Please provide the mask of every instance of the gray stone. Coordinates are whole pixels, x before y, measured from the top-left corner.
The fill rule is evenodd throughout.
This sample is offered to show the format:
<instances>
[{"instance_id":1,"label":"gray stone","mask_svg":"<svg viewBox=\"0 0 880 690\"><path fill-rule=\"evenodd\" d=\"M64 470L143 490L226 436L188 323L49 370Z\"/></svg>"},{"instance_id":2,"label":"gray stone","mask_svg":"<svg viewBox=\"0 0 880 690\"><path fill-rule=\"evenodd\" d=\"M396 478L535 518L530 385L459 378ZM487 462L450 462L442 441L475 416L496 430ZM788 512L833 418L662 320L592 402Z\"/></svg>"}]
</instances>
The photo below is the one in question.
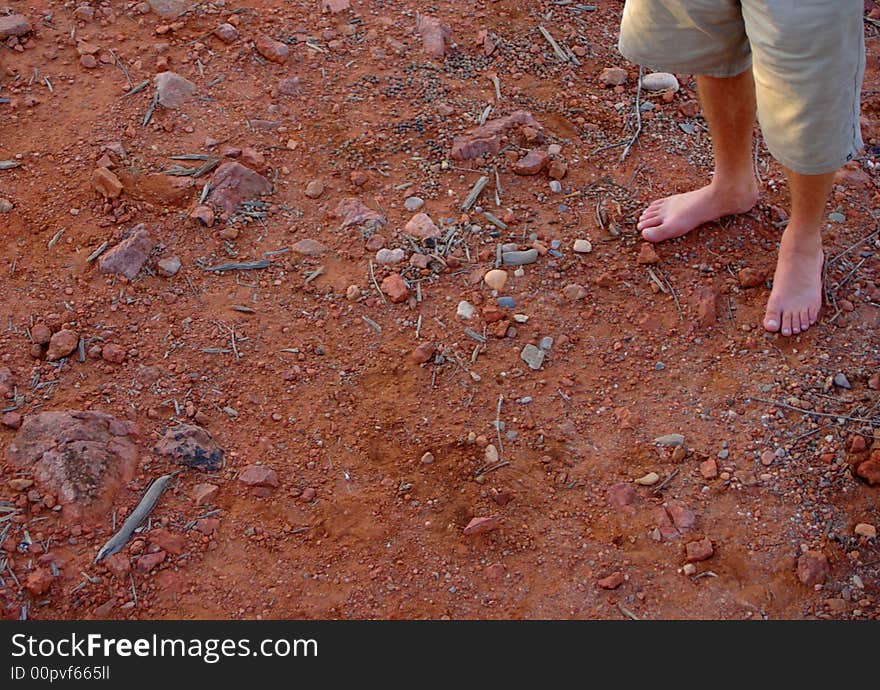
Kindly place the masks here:
<instances>
[{"instance_id":1,"label":"gray stone","mask_svg":"<svg viewBox=\"0 0 880 690\"><path fill-rule=\"evenodd\" d=\"M160 274L165 277L172 277L178 273L181 267L181 261L179 257L175 256L171 256L162 259L157 263L157 267Z\"/></svg>"},{"instance_id":2,"label":"gray stone","mask_svg":"<svg viewBox=\"0 0 880 690\"><path fill-rule=\"evenodd\" d=\"M424 206L424 200L420 198L415 196L411 196L406 199L404 205L407 211L414 213L416 212Z\"/></svg>"},{"instance_id":3,"label":"gray stone","mask_svg":"<svg viewBox=\"0 0 880 690\"><path fill-rule=\"evenodd\" d=\"M22 36L28 33L32 30L31 24L24 16L17 14L10 14L12 15L0 16L0 39L5 39L11 37L17 37Z\"/></svg>"},{"instance_id":4,"label":"gray stone","mask_svg":"<svg viewBox=\"0 0 880 690\"><path fill-rule=\"evenodd\" d=\"M672 433L655 438L653 443L666 447L680 446L684 444L685 438L682 434Z\"/></svg>"},{"instance_id":5,"label":"gray stone","mask_svg":"<svg viewBox=\"0 0 880 690\"><path fill-rule=\"evenodd\" d=\"M9 213L14 207L13 203L7 199L3 198L0 198L0 213Z\"/></svg>"},{"instance_id":6,"label":"gray stone","mask_svg":"<svg viewBox=\"0 0 880 690\"><path fill-rule=\"evenodd\" d=\"M175 72L167 71L156 75L154 79L158 93L158 103L166 108L173 109L178 109L191 100L197 89L195 84Z\"/></svg>"},{"instance_id":7,"label":"gray stone","mask_svg":"<svg viewBox=\"0 0 880 690\"><path fill-rule=\"evenodd\" d=\"M647 91L660 91L671 90L676 93L679 89L679 83L675 75L667 72L658 72L649 74L643 76L641 81L643 89Z\"/></svg>"},{"instance_id":8,"label":"gray stone","mask_svg":"<svg viewBox=\"0 0 880 690\"><path fill-rule=\"evenodd\" d=\"M392 249L382 248L376 254L376 262L380 265L391 265L402 262L405 257L405 253L401 248Z\"/></svg>"},{"instance_id":9,"label":"gray stone","mask_svg":"<svg viewBox=\"0 0 880 690\"><path fill-rule=\"evenodd\" d=\"M840 372L834 376L833 382L835 386L846 389L851 389L851 385L848 379L844 373Z\"/></svg>"},{"instance_id":10,"label":"gray stone","mask_svg":"<svg viewBox=\"0 0 880 690\"><path fill-rule=\"evenodd\" d=\"M545 356L545 351L538 348L531 344L527 344L523 349L520 356L523 361L525 361L532 370L539 370L543 363Z\"/></svg>"},{"instance_id":11,"label":"gray stone","mask_svg":"<svg viewBox=\"0 0 880 690\"><path fill-rule=\"evenodd\" d=\"M553 341L552 337L547 336L542 338L539 344L540 349L547 351L549 351L552 349Z\"/></svg>"},{"instance_id":12,"label":"gray stone","mask_svg":"<svg viewBox=\"0 0 880 690\"><path fill-rule=\"evenodd\" d=\"M530 250L507 252L503 253L502 258L504 265L524 265L533 263L537 261L538 255L537 249L528 249Z\"/></svg>"},{"instance_id":13,"label":"gray stone","mask_svg":"<svg viewBox=\"0 0 880 690\"><path fill-rule=\"evenodd\" d=\"M164 19L169 19L176 18L187 9L189 4L187 0L147 0L153 12Z\"/></svg>"}]
</instances>

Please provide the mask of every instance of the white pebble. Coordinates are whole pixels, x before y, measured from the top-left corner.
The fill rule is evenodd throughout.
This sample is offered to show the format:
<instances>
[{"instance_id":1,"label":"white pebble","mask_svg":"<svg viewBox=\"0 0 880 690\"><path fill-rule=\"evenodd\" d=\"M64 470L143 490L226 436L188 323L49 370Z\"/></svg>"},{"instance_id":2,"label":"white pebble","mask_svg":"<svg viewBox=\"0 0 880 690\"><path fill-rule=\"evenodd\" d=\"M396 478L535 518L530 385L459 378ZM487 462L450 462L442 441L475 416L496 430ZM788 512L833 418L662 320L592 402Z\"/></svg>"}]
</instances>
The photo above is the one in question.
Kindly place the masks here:
<instances>
[{"instance_id":1,"label":"white pebble","mask_svg":"<svg viewBox=\"0 0 880 690\"><path fill-rule=\"evenodd\" d=\"M577 253L590 253L592 250L592 246L589 240L585 239L578 239L574 241L573 250Z\"/></svg>"},{"instance_id":2,"label":"white pebble","mask_svg":"<svg viewBox=\"0 0 880 690\"><path fill-rule=\"evenodd\" d=\"M675 75L665 72L658 72L650 74L644 75L641 80L642 88L648 91L660 91L671 90L676 93L679 88L679 83Z\"/></svg>"}]
</instances>

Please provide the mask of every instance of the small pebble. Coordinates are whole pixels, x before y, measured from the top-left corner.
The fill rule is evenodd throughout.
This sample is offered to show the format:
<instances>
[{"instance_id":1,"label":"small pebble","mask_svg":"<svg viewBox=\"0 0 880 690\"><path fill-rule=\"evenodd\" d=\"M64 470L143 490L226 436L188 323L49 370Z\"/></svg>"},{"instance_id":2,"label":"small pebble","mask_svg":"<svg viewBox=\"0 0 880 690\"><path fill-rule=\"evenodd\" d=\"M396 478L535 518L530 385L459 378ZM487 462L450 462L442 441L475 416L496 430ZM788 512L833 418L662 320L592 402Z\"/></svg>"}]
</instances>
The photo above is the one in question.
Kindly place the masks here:
<instances>
[{"instance_id":1,"label":"small pebble","mask_svg":"<svg viewBox=\"0 0 880 690\"><path fill-rule=\"evenodd\" d=\"M457 316L463 319L468 320L472 319L475 309L475 307L466 301L461 301L457 306Z\"/></svg>"},{"instance_id":2,"label":"small pebble","mask_svg":"<svg viewBox=\"0 0 880 690\"><path fill-rule=\"evenodd\" d=\"M574 241L573 250L577 253L590 253L592 250L592 246L589 240L585 239L578 239Z\"/></svg>"},{"instance_id":3,"label":"small pebble","mask_svg":"<svg viewBox=\"0 0 880 690\"><path fill-rule=\"evenodd\" d=\"M424 206L424 200L419 197L414 196L410 196L405 200L404 205L407 211L414 213L420 209Z\"/></svg>"},{"instance_id":4,"label":"small pebble","mask_svg":"<svg viewBox=\"0 0 880 690\"><path fill-rule=\"evenodd\" d=\"M549 187L551 191L555 193L559 193L562 191L562 187L561 183L557 180L553 180L549 182Z\"/></svg>"},{"instance_id":5,"label":"small pebble","mask_svg":"<svg viewBox=\"0 0 880 690\"><path fill-rule=\"evenodd\" d=\"M507 281L508 275L506 271L498 269L494 269L487 272L484 277L485 284L494 290L501 291L504 287Z\"/></svg>"},{"instance_id":6,"label":"small pebble","mask_svg":"<svg viewBox=\"0 0 880 690\"><path fill-rule=\"evenodd\" d=\"M652 486L659 482L660 478L658 474L654 472L650 472L643 476L634 480L635 483L642 486Z\"/></svg>"}]
</instances>

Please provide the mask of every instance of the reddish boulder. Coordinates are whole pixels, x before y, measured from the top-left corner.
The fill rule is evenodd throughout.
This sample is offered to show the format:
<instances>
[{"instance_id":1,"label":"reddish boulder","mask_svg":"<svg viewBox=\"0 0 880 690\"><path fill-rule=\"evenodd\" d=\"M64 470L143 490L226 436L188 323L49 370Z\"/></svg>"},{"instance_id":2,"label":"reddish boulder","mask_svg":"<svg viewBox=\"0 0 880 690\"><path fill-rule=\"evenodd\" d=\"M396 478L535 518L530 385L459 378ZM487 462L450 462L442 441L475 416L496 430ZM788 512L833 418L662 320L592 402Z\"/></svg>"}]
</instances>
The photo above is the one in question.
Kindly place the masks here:
<instances>
[{"instance_id":1,"label":"reddish boulder","mask_svg":"<svg viewBox=\"0 0 880 690\"><path fill-rule=\"evenodd\" d=\"M208 198L211 202L221 207L228 213L233 214L243 201L257 199L261 196L271 193L272 187L268 179L251 169L235 161L230 161L219 166L212 177L211 186L211 191Z\"/></svg>"},{"instance_id":2,"label":"reddish boulder","mask_svg":"<svg viewBox=\"0 0 880 690\"><path fill-rule=\"evenodd\" d=\"M132 229L128 237L102 255L99 260L99 270L103 273L124 275L131 281L137 276L157 243L146 230L145 226L141 224Z\"/></svg>"}]
</instances>

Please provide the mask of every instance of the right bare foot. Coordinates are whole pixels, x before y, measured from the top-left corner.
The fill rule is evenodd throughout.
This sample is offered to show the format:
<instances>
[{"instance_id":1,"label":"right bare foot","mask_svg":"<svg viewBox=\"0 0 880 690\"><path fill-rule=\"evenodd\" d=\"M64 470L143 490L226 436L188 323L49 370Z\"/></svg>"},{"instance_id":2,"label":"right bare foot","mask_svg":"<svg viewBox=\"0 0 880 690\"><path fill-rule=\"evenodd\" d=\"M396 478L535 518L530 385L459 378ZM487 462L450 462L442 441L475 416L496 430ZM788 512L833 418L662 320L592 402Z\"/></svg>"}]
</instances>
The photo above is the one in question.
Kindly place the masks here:
<instances>
[{"instance_id":1,"label":"right bare foot","mask_svg":"<svg viewBox=\"0 0 880 690\"><path fill-rule=\"evenodd\" d=\"M748 212L756 204L758 193L757 186L753 179L750 184L744 185L742 190L723 189L714 182L700 189L659 199L651 203L642 214L637 225L644 238L651 242L658 242L681 236L702 224L729 215Z\"/></svg>"}]
</instances>

